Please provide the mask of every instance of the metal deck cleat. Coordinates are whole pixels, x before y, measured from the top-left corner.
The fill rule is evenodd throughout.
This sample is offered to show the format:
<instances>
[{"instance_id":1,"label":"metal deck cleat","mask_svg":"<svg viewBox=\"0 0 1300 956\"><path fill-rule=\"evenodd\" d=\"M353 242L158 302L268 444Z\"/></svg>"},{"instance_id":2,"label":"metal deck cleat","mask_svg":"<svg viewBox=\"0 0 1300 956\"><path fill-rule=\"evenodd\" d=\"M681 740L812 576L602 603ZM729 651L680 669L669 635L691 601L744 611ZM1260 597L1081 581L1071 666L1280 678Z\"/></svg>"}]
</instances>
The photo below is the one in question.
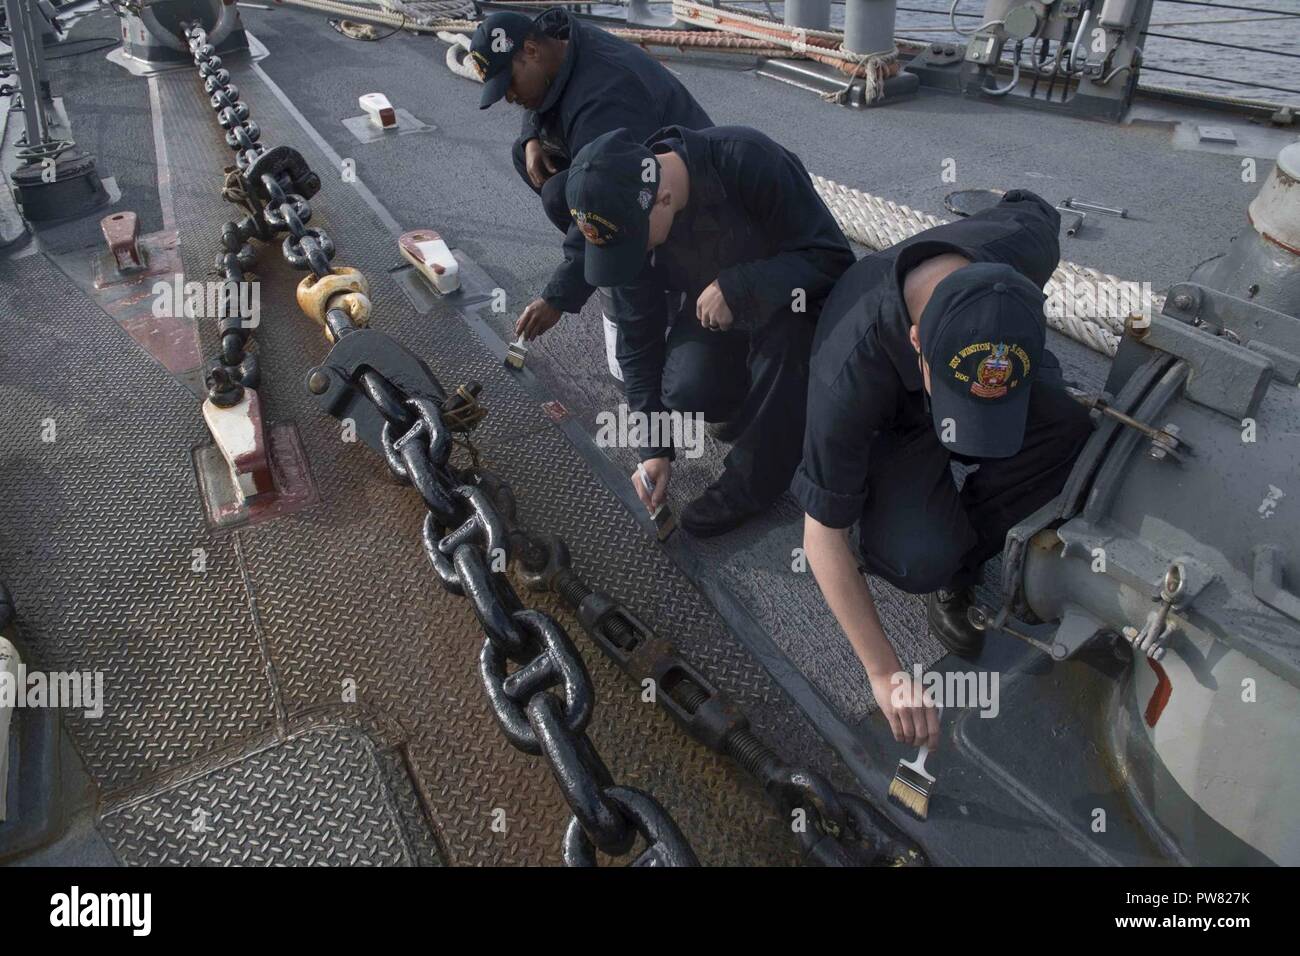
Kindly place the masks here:
<instances>
[{"instance_id":1,"label":"metal deck cleat","mask_svg":"<svg viewBox=\"0 0 1300 956\"><path fill-rule=\"evenodd\" d=\"M398 124L396 113L387 97L381 93L368 93L359 97L359 105L368 116L372 124L384 130L396 129Z\"/></svg>"},{"instance_id":2,"label":"metal deck cleat","mask_svg":"<svg viewBox=\"0 0 1300 956\"><path fill-rule=\"evenodd\" d=\"M404 233L399 239L399 248L404 258L413 265L435 291L444 296L460 289L459 265L444 239L435 230L423 229Z\"/></svg>"},{"instance_id":3,"label":"metal deck cleat","mask_svg":"<svg viewBox=\"0 0 1300 956\"><path fill-rule=\"evenodd\" d=\"M241 394L233 404L224 404L220 397L209 396L203 403L203 415L214 442L228 466L233 486L241 504L254 497L274 490L259 398L255 389L239 388Z\"/></svg>"}]
</instances>

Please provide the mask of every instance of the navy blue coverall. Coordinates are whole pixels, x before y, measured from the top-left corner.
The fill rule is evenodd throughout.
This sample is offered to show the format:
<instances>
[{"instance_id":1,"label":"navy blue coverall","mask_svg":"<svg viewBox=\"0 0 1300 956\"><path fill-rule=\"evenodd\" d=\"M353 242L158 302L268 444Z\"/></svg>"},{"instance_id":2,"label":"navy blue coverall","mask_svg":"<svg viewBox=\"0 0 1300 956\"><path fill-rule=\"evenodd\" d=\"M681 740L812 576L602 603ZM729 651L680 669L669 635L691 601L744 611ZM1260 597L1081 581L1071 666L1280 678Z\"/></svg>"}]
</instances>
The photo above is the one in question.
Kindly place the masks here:
<instances>
[{"instance_id":1,"label":"navy blue coverall","mask_svg":"<svg viewBox=\"0 0 1300 956\"><path fill-rule=\"evenodd\" d=\"M804 454L791 490L808 515L830 528L857 527L859 556L865 570L913 594L975 584L981 563L1002 550L1007 530L1058 494L1092 426L1087 411L1065 393L1058 359L1047 350L1032 390L1022 450L1007 459L976 459L952 455L936 436L917 354L908 337L912 322L901 291L904 275L920 261L944 253L957 253L974 262L1006 262L1043 288L1059 261L1059 214L1045 200L1025 190L1010 190L996 206L968 218L938 226L861 260L843 276L826 302L814 342ZM949 467L952 458L978 466L958 492Z\"/></svg>"},{"instance_id":2,"label":"navy blue coverall","mask_svg":"<svg viewBox=\"0 0 1300 956\"><path fill-rule=\"evenodd\" d=\"M677 123L692 128L713 126L712 121L677 78L639 47L578 21L559 8L545 11L534 22L546 35L569 41L564 60L541 106L535 111L525 111L521 134L511 151L515 166L529 188L540 194L547 217L564 233L564 262L556 269L540 297L562 312L578 313L594 291L583 279L584 238L572 220L565 197L567 169L572 157L593 139L614 129L625 128L639 141L663 127ZM536 137L560 170L538 190L527 176L524 144Z\"/></svg>"},{"instance_id":3,"label":"navy blue coverall","mask_svg":"<svg viewBox=\"0 0 1300 956\"><path fill-rule=\"evenodd\" d=\"M651 253L635 283L612 290L618 331L617 353L630 410L651 413L667 410L702 414L706 421L727 422L736 439L725 461L723 489L736 503L762 509L786 491L801 455L809 356L820 306L840 275L855 261L852 250L797 157L760 132L739 126L694 130L670 126L645 140L652 152L675 151L686 163L690 181L687 206L676 214L668 239ZM735 321L727 332L704 329L695 315L699 293L716 280ZM641 459L674 455L671 448L643 447Z\"/></svg>"}]
</instances>

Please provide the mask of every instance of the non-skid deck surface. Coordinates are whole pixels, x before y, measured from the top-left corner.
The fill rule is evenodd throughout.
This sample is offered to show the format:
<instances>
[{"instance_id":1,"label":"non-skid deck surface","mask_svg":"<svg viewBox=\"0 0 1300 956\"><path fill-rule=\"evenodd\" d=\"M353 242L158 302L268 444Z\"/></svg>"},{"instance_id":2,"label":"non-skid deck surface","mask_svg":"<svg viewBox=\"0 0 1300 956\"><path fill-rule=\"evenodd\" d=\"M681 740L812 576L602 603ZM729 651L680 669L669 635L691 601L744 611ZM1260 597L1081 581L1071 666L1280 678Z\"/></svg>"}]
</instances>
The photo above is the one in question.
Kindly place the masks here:
<instances>
[{"instance_id":1,"label":"non-skid deck surface","mask_svg":"<svg viewBox=\"0 0 1300 956\"><path fill-rule=\"evenodd\" d=\"M70 733L101 793L101 831L122 861L217 862L273 857L219 845L222 831L231 841L295 839L293 827L265 828L265 819L311 807L357 806L370 835L358 846L306 842L297 862L363 858L381 863L438 858L450 864L556 863L568 813L544 763L510 748L492 718L476 671L483 637L468 604L439 588L419 544L423 505L412 490L392 483L379 456L341 438L338 422L319 414L303 386L304 372L324 357L328 342L293 303L294 274L274 249L262 249L257 269L262 280L261 395L268 419L297 426L321 499L311 510L221 535L206 530L191 470L190 447L207 438L194 400L41 254L0 263L0 277L12 310L0 370L5 495L0 510L0 571L18 599L20 629L41 667L103 670L108 704L100 720L69 716ZM852 784L809 723L546 418L449 308L418 316L386 270L398 263L394 240L353 189L335 180L324 156L250 67L231 64L236 80L268 142L299 147L325 182L313 219L337 240L338 263L359 267L370 279L376 324L421 355L447 384L478 378L493 414L478 436L487 464L513 484L525 526L558 533L569 541L576 566L596 586L624 599L747 710L757 732L789 757ZM692 742L592 645L554 601L538 604L560 617L585 654L598 697L589 735L619 782L650 791L667 807L705 863L774 864L795 860L795 843L757 788L727 762ZM195 72L183 69L157 78L186 277L207 275L220 225L235 213L217 197L221 168L231 161ZM257 804L247 817L179 848L171 837L206 801L240 802ZM315 747L347 749L342 776L325 775ZM278 767L303 781L307 794L260 785ZM409 824L413 804L438 846L421 850ZM40 440L47 418L57 423L57 441ZM192 571L196 548L206 553L206 572ZM505 810L505 833L492 826L497 808Z\"/></svg>"}]
</instances>

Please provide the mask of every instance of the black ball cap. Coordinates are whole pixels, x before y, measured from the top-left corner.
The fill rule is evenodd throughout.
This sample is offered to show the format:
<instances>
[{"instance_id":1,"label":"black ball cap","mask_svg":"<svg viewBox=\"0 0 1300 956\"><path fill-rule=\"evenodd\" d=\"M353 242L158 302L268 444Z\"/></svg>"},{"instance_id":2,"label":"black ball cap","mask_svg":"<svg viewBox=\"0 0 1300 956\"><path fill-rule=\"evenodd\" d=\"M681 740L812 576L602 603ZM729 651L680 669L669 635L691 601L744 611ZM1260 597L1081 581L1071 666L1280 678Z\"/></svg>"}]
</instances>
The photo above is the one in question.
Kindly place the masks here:
<instances>
[{"instance_id":1,"label":"black ball cap","mask_svg":"<svg viewBox=\"0 0 1300 956\"><path fill-rule=\"evenodd\" d=\"M586 239L584 271L586 281L593 286L610 288L628 284L636 278L646 260L650 210L657 196L659 165L651 151L631 137L626 129L618 129L602 135L585 146L574 158L568 172L566 196L572 217Z\"/></svg>"},{"instance_id":2,"label":"black ball cap","mask_svg":"<svg viewBox=\"0 0 1300 956\"><path fill-rule=\"evenodd\" d=\"M1023 443L1031 387L1045 348L1046 329L1043 290L1012 267L1003 263L973 263L950 274L937 285L921 317L919 331L922 354L930 370L932 415L936 432L945 446L954 453L979 458L1006 458L1018 453Z\"/></svg>"},{"instance_id":3,"label":"black ball cap","mask_svg":"<svg viewBox=\"0 0 1300 956\"><path fill-rule=\"evenodd\" d=\"M480 103L480 109L486 109L505 95L511 82L513 56L522 46L523 41L534 29L534 20L521 14L512 12L496 12L485 18L477 27L472 37L468 57L485 83Z\"/></svg>"}]
</instances>

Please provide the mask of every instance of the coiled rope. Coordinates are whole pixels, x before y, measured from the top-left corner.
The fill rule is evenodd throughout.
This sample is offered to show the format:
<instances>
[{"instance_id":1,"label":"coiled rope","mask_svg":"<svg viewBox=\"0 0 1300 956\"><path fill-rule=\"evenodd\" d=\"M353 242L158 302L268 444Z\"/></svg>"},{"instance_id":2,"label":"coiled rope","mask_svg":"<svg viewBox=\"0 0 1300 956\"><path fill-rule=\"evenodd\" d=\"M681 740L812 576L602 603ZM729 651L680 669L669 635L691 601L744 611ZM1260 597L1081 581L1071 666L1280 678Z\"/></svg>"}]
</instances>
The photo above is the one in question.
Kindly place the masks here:
<instances>
[{"instance_id":1,"label":"coiled rope","mask_svg":"<svg viewBox=\"0 0 1300 956\"><path fill-rule=\"evenodd\" d=\"M449 44L445 59L446 64L453 73L473 81L482 82L477 70L469 61L468 56L472 41L468 35L439 30L437 34L437 38Z\"/></svg>"}]
</instances>

